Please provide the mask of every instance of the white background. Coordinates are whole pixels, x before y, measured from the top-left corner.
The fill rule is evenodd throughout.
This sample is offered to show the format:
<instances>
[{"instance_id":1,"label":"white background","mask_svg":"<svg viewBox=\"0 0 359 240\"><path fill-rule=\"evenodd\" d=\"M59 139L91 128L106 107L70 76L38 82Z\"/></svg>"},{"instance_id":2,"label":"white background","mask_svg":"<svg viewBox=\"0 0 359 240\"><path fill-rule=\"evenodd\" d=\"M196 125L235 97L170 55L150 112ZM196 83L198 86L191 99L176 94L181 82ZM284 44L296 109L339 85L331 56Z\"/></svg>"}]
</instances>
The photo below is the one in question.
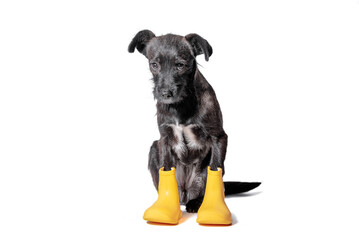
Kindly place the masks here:
<instances>
[{"instance_id":1,"label":"white background","mask_svg":"<svg viewBox=\"0 0 359 240\"><path fill-rule=\"evenodd\" d=\"M150 1L0 1L0 239L136 239L140 237L148 239L216 239L358 239L359 203L358 185L359 133L359 6L358 0L246 1ZM127 46L136 33L143 29L149 29L158 35L169 33L184 35L195 32L208 40L214 50L209 62L205 62L203 55L198 57L202 72L215 89L224 114L224 126L229 138L225 180L262 181L262 185L250 194L226 199L235 221L233 226L224 228L201 227L195 222L197 214L185 214L179 226L151 226L141 219L144 210L156 200L157 195L147 168L147 156L150 146L158 137L150 72L145 57L137 52L128 54Z\"/></svg>"}]
</instances>

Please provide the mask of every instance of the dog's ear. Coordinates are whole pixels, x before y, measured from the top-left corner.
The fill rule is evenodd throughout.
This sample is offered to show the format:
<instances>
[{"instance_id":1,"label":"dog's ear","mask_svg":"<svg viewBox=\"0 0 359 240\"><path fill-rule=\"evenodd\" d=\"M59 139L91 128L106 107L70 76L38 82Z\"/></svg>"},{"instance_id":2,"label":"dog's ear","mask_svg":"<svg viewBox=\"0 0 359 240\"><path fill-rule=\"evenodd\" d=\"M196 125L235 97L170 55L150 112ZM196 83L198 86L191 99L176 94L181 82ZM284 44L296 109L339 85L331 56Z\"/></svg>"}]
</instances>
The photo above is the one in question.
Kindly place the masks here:
<instances>
[{"instance_id":1,"label":"dog's ear","mask_svg":"<svg viewBox=\"0 0 359 240\"><path fill-rule=\"evenodd\" d=\"M138 32L132 40L128 47L128 51L131 53L133 53L135 49L135 48L141 53L145 55L146 55L145 48L146 50L146 46L150 40L154 37L155 37L155 34L149 30L143 30L139 32Z\"/></svg>"},{"instance_id":2,"label":"dog's ear","mask_svg":"<svg viewBox=\"0 0 359 240\"><path fill-rule=\"evenodd\" d=\"M213 52L212 48L208 42L203 38L197 34L189 34L185 36L185 38L191 45L195 56L199 55L204 53L205 57L205 60L208 61Z\"/></svg>"}]
</instances>

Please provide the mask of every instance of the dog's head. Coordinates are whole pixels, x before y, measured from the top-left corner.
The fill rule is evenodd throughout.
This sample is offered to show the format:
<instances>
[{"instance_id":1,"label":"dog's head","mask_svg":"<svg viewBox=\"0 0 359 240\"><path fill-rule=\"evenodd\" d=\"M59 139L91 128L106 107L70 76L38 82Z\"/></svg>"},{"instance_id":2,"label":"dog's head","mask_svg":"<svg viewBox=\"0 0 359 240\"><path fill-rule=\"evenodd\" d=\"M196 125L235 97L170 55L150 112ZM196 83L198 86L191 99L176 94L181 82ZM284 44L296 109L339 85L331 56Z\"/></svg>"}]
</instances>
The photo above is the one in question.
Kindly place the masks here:
<instances>
[{"instance_id":1,"label":"dog's head","mask_svg":"<svg viewBox=\"0 0 359 240\"><path fill-rule=\"evenodd\" d=\"M150 69L153 75L154 87L154 96L160 103L169 104L181 102L184 98L190 94L190 90L196 68L196 62L195 58L197 55L204 54L207 62L212 53L212 48L207 41L197 34L189 34L184 37L176 35L170 34L156 37L150 30L143 30L136 34L128 47L128 51L132 53L136 49L141 53L145 55L149 61Z\"/></svg>"}]
</instances>

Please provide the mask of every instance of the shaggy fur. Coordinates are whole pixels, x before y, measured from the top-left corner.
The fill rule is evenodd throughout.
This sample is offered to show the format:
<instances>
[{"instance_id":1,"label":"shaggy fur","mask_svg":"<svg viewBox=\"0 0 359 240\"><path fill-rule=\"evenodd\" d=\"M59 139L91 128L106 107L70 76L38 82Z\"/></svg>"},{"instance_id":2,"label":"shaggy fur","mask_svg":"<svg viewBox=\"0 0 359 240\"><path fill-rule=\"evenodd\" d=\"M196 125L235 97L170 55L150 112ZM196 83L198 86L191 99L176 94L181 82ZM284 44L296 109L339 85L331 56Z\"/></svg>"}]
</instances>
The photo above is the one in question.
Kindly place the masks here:
<instances>
[{"instance_id":1,"label":"shaggy fur","mask_svg":"<svg viewBox=\"0 0 359 240\"><path fill-rule=\"evenodd\" d=\"M205 190L207 171L207 166L216 171L218 167L222 168L224 173L224 163L227 146L227 135L224 130L221 110L213 89L200 72L197 66L196 55L204 54L207 62L213 51L209 43L198 34L191 34L184 36L169 34L157 37L150 30L142 30L134 37L128 48L129 52L134 52L135 48L148 58L150 69L153 75L154 88L153 93L157 103L157 120L161 138L153 142L150 149L148 166L155 186L157 189L159 179L158 170L162 167L169 171L171 167L176 167L176 176L181 204L186 204L187 212L197 212L202 202ZM225 182L226 193L233 194L248 191L258 186L261 183Z\"/></svg>"}]
</instances>

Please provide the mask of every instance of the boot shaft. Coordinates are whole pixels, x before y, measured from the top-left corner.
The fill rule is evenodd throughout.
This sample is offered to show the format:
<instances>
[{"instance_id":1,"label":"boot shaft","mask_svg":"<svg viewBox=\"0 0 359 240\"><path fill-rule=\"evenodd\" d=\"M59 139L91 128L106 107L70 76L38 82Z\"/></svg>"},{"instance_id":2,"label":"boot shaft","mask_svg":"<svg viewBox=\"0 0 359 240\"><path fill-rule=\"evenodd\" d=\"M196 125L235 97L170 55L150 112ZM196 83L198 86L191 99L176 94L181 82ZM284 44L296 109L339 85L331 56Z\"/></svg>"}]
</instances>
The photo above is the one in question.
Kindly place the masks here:
<instances>
[{"instance_id":1,"label":"boot shaft","mask_svg":"<svg viewBox=\"0 0 359 240\"><path fill-rule=\"evenodd\" d=\"M206 185L205 196L210 197L208 198L215 197L219 197L224 198L224 186L222 177L223 173L222 169L220 168L217 169L217 171L212 171L210 167L208 167L207 172L207 178Z\"/></svg>"},{"instance_id":2,"label":"boot shaft","mask_svg":"<svg viewBox=\"0 0 359 240\"><path fill-rule=\"evenodd\" d=\"M164 171L164 170L163 166L159 171L159 177L158 194L159 192L158 198L160 199L165 198L169 198L170 196L171 201L179 201L178 187L175 174L175 169L173 166L170 171Z\"/></svg>"}]
</instances>

